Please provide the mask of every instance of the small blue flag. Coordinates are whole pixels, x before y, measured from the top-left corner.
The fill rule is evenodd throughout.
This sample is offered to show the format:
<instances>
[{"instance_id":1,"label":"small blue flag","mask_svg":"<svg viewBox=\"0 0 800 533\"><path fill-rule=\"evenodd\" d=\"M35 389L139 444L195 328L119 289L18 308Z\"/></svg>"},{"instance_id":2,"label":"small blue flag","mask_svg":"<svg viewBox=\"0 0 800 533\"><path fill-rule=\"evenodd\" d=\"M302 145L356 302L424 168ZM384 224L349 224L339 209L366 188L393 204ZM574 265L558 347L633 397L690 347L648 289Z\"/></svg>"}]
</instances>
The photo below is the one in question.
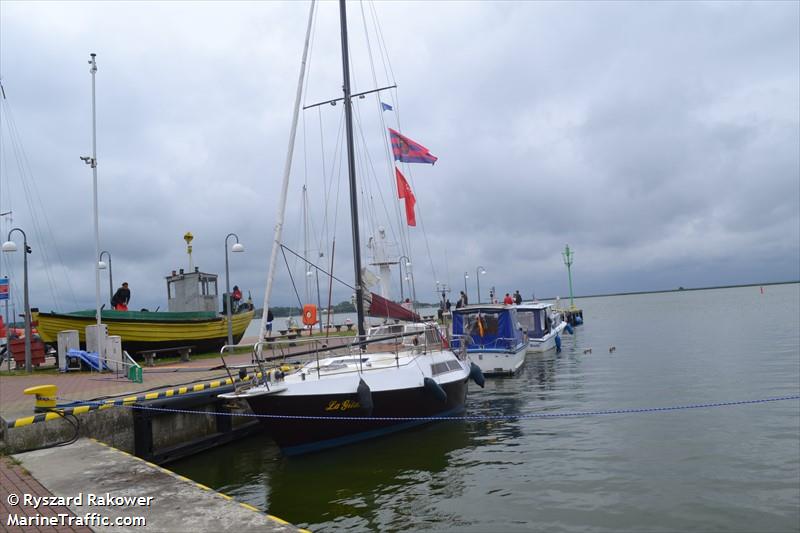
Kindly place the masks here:
<instances>
[{"instance_id":1,"label":"small blue flag","mask_svg":"<svg viewBox=\"0 0 800 533\"><path fill-rule=\"evenodd\" d=\"M381 102L382 111L391 110L393 110L392 106L383 102Z\"/></svg>"}]
</instances>

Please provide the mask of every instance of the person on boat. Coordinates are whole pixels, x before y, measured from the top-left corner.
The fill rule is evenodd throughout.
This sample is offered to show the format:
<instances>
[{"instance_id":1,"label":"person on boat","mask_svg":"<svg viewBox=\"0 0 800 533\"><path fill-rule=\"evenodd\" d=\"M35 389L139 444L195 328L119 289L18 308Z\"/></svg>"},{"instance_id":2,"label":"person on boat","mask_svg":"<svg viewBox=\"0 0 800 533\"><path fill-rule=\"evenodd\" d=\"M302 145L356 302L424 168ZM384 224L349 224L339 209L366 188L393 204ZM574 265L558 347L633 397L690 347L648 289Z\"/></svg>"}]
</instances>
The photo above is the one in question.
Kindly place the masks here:
<instances>
[{"instance_id":1,"label":"person on boat","mask_svg":"<svg viewBox=\"0 0 800 533\"><path fill-rule=\"evenodd\" d=\"M503 301L504 305L511 305L515 302L509 293L506 293Z\"/></svg>"},{"instance_id":2,"label":"person on boat","mask_svg":"<svg viewBox=\"0 0 800 533\"><path fill-rule=\"evenodd\" d=\"M114 310L123 311L127 311L130 298L130 292L127 282L123 282L122 286L116 291L111 300L111 305Z\"/></svg>"},{"instance_id":3,"label":"person on boat","mask_svg":"<svg viewBox=\"0 0 800 533\"><path fill-rule=\"evenodd\" d=\"M231 306L234 313L238 310L239 305L242 298L242 293L237 284L233 288L231 296Z\"/></svg>"},{"instance_id":4,"label":"person on boat","mask_svg":"<svg viewBox=\"0 0 800 533\"><path fill-rule=\"evenodd\" d=\"M409 298L406 298L404 302L400 305L405 309L410 311L412 310L412 306L411 302Z\"/></svg>"},{"instance_id":5,"label":"person on boat","mask_svg":"<svg viewBox=\"0 0 800 533\"><path fill-rule=\"evenodd\" d=\"M522 297L519 291L520 290L516 290L513 296L514 297L514 301L516 305L520 305L522 302Z\"/></svg>"},{"instance_id":6,"label":"person on boat","mask_svg":"<svg viewBox=\"0 0 800 533\"><path fill-rule=\"evenodd\" d=\"M468 305L468 298L467 294L463 291L460 291L460 302L462 307L464 307Z\"/></svg>"},{"instance_id":7,"label":"person on boat","mask_svg":"<svg viewBox=\"0 0 800 533\"><path fill-rule=\"evenodd\" d=\"M450 313L452 306L452 304L448 298L445 302L445 307L447 312Z\"/></svg>"}]
</instances>

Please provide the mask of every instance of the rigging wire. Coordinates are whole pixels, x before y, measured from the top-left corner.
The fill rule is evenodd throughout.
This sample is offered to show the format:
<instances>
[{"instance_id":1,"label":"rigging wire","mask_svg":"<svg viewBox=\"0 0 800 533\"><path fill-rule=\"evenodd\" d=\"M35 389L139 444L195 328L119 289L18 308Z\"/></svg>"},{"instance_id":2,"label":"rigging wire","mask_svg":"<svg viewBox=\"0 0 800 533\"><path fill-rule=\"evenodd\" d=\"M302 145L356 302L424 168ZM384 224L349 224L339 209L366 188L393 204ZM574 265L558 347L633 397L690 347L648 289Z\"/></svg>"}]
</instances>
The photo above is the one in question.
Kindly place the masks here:
<instances>
[{"instance_id":1,"label":"rigging wire","mask_svg":"<svg viewBox=\"0 0 800 533\"><path fill-rule=\"evenodd\" d=\"M298 301L299 308L302 310L303 305L298 292L296 284L293 277L291 269L289 267L288 260L284 252L285 248L282 244L281 246L281 250L289 275L292 287L294 291Z\"/></svg>"},{"instance_id":2,"label":"rigging wire","mask_svg":"<svg viewBox=\"0 0 800 533\"><path fill-rule=\"evenodd\" d=\"M388 174L389 190L396 190L393 159L390 146L387 124L384 118L384 113L381 104L380 93L374 93L375 103L379 118L380 126L379 136L383 141L383 145ZM398 240L402 254L397 255L403 255L412 256L410 245L410 239L408 227L402 224L403 216L400 206L400 202L393 202L395 220L398 222L398 232L401 236ZM365 36L370 68L372 76L373 84L377 87L379 86L375 67L375 64L366 16L364 10L364 3L360 2L362 23L364 27ZM388 80L392 85L396 85L396 81L393 77ZM397 240L397 237L394 233L394 228L392 225L393 235Z\"/></svg>"},{"instance_id":3,"label":"rigging wire","mask_svg":"<svg viewBox=\"0 0 800 533\"><path fill-rule=\"evenodd\" d=\"M351 289L351 290L355 290L355 287L344 281L335 276L333 276L331 272L313 262L303 259L298 253L294 251L290 248L283 245L282 244L281 248L286 251L298 257L302 261L304 261L329 277L347 287Z\"/></svg>"},{"instance_id":4,"label":"rigging wire","mask_svg":"<svg viewBox=\"0 0 800 533\"><path fill-rule=\"evenodd\" d=\"M371 13L373 18L373 24L376 31L378 46L382 53L381 58L383 62L384 69L393 81L395 77L390 58L388 53L386 44L374 2L370 2ZM422 206L418 203L419 219L427 253L434 279L438 279L434 262L433 261L428 238L427 231L425 227ZM398 126L398 130L402 131L400 127L400 111L399 94L395 90L392 94L397 98L392 102L395 107ZM412 175L411 177L412 185L416 188Z\"/></svg>"},{"instance_id":5,"label":"rigging wire","mask_svg":"<svg viewBox=\"0 0 800 533\"><path fill-rule=\"evenodd\" d=\"M62 295L52 267L54 263L60 266L64 274L62 278L68 294L76 308L77 301L67 269L58 246L45 208L43 204L43 196L40 192L32 170L32 166L22 143L22 137L16 124L13 112L3 89L3 94L0 100L5 111L12 151L17 164L28 207L30 211L34 237L41 243L38 248L53 300L57 306L63 302ZM51 260L49 249L55 250L56 261ZM43 224L39 220L37 213L40 214Z\"/></svg>"}]
</instances>

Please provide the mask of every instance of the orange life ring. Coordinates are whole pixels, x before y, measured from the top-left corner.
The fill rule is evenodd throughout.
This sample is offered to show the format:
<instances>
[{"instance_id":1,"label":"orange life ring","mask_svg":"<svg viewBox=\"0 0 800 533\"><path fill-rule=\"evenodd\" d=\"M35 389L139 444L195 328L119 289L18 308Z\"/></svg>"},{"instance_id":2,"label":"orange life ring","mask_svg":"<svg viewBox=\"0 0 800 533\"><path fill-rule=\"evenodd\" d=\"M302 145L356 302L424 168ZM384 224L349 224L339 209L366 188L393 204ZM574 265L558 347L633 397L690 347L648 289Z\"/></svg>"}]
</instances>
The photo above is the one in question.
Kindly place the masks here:
<instances>
[{"instance_id":1,"label":"orange life ring","mask_svg":"<svg viewBox=\"0 0 800 533\"><path fill-rule=\"evenodd\" d=\"M314 325L318 322L317 317L317 309L316 305L312 304L305 304L303 307L303 315L302 320L304 325L310 326Z\"/></svg>"}]
</instances>

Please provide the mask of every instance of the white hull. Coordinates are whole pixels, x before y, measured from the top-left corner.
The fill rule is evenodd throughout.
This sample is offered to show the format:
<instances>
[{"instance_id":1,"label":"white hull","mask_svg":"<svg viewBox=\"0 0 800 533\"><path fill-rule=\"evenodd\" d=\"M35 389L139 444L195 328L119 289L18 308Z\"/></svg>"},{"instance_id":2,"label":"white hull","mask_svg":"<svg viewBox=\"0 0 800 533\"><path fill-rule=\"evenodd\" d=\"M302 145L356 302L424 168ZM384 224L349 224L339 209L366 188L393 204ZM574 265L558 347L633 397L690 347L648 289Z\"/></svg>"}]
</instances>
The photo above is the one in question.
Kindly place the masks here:
<instances>
[{"instance_id":1,"label":"white hull","mask_svg":"<svg viewBox=\"0 0 800 533\"><path fill-rule=\"evenodd\" d=\"M538 353L545 352L556 348L555 338L562 333L566 326L566 322L562 322L543 337L539 338L529 338L528 341L527 351Z\"/></svg>"},{"instance_id":2,"label":"white hull","mask_svg":"<svg viewBox=\"0 0 800 533\"><path fill-rule=\"evenodd\" d=\"M526 345L521 345L519 349L513 352L477 351L468 351L468 357L470 361L477 365L486 376L499 375L513 375L517 373L525 362Z\"/></svg>"}]
</instances>

